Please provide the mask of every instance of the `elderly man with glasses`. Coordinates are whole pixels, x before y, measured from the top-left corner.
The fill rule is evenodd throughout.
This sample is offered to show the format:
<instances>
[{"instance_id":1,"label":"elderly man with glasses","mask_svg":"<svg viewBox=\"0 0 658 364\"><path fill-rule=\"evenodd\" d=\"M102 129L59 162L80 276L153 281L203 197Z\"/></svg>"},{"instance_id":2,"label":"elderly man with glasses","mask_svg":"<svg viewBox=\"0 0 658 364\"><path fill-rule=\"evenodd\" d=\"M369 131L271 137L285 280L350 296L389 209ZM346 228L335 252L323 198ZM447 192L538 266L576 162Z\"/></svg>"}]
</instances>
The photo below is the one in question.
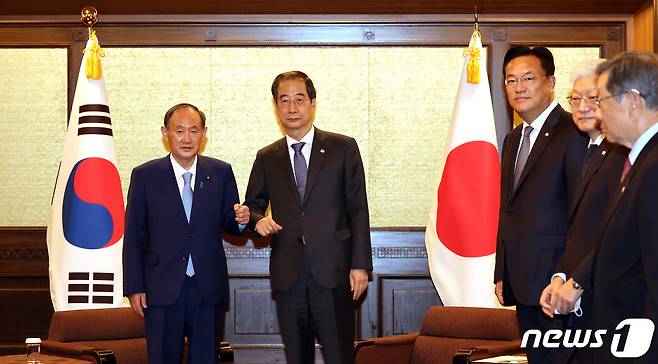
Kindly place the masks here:
<instances>
[{"instance_id":1,"label":"elderly man with glasses","mask_svg":"<svg viewBox=\"0 0 658 364\"><path fill-rule=\"evenodd\" d=\"M598 107L597 113L609 140L631 149L620 177L620 186L616 196L612 200L601 223L602 229L600 244L594 260L592 281L582 284L591 284L591 288L584 286L585 290L592 289L594 297L593 316L593 327L607 329L604 347L594 351L595 363L607 363L617 361L619 355L637 359L633 362L658 363L658 349L654 327L658 314L658 192L658 67L658 55L646 53L624 53L597 67ZM613 336L625 336L625 343L613 340ZM632 319L632 325L624 324L619 324L626 319Z\"/></svg>"},{"instance_id":2,"label":"elderly man with glasses","mask_svg":"<svg viewBox=\"0 0 658 364\"><path fill-rule=\"evenodd\" d=\"M569 314L573 323L572 328L585 330L591 328L592 302L592 290L584 291L580 283L589 280L593 256L599 241L595 238L599 235L600 224L609 201L619 188L619 178L629 149L610 142L601 131L601 122L597 114L598 95L596 69L604 60L591 60L582 63L573 70L571 75L572 85L571 94L567 97L573 113L573 120L578 129L588 135L590 140L582 171L581 182L569 211L570 225L567 235L564 255L557 267L551 282L543 291L540 301L544 313L551 317L555 314ZM582 347L572 352L570 358L576 358L579 364L592 363L591 352Z\"/></svg>"}]
</instances>

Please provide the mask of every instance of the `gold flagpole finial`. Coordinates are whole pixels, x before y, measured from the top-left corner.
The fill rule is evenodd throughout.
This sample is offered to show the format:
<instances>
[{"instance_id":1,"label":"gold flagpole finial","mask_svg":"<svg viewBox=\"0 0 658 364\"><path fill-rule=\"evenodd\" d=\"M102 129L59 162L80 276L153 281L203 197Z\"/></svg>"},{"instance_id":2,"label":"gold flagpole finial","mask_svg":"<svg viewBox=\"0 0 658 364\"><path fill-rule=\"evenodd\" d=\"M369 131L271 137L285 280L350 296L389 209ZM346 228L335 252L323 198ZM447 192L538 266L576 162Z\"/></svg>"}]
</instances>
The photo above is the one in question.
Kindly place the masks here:
<instances>
[{"instance_id":1,"label":"gold flagpole finial","mask_svg":"<svg viewBox=\"0 0 658 364\"><path fill-rule=\"evenodd\" d=\"M81 14L81 22L87 26L89 30L90 35L91 37L91 32L93 27L98 21L99 20L98 13L96 8L92 6L87 6L82 9Z\"/></svg>"},{"instance_id":2,"label":"gold flagpole finial","mask_svg":"<svg viewBox=\"0 0 658 364\"><path fill-rule=\"evenodd\" d=\"M92 46L85 48L84 52L89 52L86 62L85 69L86 77L97 80L102 78L102 70L100 58L104 56L104 52L98 42L95 31L91 28L99 21L98 11L92 6L87 6L81 10L81 21L88 27L89 37Z\"/></svg>"},{"instance_id":3,"label":"gold flagpole finial","mask_svg":"<svg viewBox=\"0 0 658 364\"><path fill-rule=\"evenodd\" d=\"M478 16L477 5L474 5L474 31L479 31L479 21Z\"/></svg>"}]
</instances>

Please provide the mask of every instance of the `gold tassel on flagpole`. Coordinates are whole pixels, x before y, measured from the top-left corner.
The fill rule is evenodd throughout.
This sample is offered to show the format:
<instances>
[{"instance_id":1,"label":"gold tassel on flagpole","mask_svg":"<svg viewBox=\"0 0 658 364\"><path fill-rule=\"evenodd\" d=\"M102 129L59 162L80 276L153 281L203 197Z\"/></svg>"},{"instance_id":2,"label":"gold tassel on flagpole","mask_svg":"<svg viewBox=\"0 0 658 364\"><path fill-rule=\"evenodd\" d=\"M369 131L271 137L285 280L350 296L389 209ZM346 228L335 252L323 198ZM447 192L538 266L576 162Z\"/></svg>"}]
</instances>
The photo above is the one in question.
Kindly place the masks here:
<instances>
[{"instance_id":1,"label":"gold tassel on flagpole","mask_svg":"<svg viewBox=\"0 0 658 364\"><path fill-rule=\"evenodd\" d=\"M477 42L477 38L482 38L478 30L473 31L472 40L473 38L472 46L465 49L464 52L464 57L470 56L471 57L467 65L467 82L469 83L476 84L480 82L480 48L476 47Z\"/></svg>"},{"instance_id":2,"label":"gold tassel on flagpole","mask_svg":"<svg viewBox=\"0 0 658 364\"><path fill-rule=\"evenodd\" d=\"M105 56L104 51L100 46L97 39L95 31L91 30L91 38L92 42L91 47L85 48L84 52L89 53L86 62L85 69L85 73L87 77L93 79L98 80L102 78L102 69L101 62L100 58Z\"/></svg>"},{"instance_id":3,"label":"gold tassel on flagpole","mask_svg":"<svg viewBox=\"0 0 658 364\"><path fill-rule=\"evenodd\" d=\"M477 47L478 41L481 37L479 30L479 21L478 16L477 5L475 5L474 10L474 29L469 47L464 50L464 57L470 56L467 66L467 83L478 84L480 81L480 48Z\"/></svg>"}]
</instances>

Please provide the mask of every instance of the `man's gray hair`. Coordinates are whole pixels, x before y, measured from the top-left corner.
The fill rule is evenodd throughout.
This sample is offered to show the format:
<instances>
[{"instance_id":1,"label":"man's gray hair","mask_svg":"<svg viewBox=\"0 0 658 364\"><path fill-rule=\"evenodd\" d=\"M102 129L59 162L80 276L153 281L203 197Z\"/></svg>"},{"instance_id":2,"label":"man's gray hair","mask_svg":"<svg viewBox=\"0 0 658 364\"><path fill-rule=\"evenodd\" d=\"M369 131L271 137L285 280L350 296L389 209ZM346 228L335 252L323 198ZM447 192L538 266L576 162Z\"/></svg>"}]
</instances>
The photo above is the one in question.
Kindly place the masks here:
<instances>
[{"instance_id":1,"label":"man's gray hair","mask_svg":"<svg viewBox=\"0 0 658 364\"><path fill-rule=\"evenodd\" d=\"M576 81L581 78L586 77L596 77L596 68L602 63L606 61L605 59L593 59L591 60L587 60L578 64L577 66L573 68L570 74L570 81L572 85Z\"/></svg>"},{"instance_id":2,"label":"man's gray hair","mask_svg":"<svg viewBox=\"0 0 658 364\"><path fill-rule=\"evenodd\" d=\"M608 78L606 86L611 95L617 95L616 100L619 102L625 93L635 89L644 99L648 108L658 111L658 55L651 53L629 52L625 52L618 55L612 59L599 65L596 70L597 76L608 73Z\"/></svg>"}]
</instances>

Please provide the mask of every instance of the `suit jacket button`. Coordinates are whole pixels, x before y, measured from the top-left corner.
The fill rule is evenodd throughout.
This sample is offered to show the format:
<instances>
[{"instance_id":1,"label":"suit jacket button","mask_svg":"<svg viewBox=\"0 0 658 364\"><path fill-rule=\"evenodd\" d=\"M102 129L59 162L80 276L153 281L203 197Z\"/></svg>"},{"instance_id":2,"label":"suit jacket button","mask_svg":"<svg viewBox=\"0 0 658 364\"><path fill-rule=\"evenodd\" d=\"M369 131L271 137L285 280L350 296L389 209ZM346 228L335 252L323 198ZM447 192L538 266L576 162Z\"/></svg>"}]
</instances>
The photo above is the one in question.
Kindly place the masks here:
<instances>
[{"instance_id":1,"label":"suit jacket button","mask_svg":"<svg viewBox=\"0 0 658 364\"><path fill-rule=\"evenodd\" d=\"M301 216L304 217L305 215L305 213L303 212L301 212Z\"/></svg>"},{"instance_id":2,"label":"suit jacket button","mask_svg":"<svg viewBox=\"0 0 658 364\"><path fill-rule=\"evenodd\" d=\"M192 234L190 233L189 233L186 235L188 239L191 239L192 238Z\"/></svg>"}]
</instances>

